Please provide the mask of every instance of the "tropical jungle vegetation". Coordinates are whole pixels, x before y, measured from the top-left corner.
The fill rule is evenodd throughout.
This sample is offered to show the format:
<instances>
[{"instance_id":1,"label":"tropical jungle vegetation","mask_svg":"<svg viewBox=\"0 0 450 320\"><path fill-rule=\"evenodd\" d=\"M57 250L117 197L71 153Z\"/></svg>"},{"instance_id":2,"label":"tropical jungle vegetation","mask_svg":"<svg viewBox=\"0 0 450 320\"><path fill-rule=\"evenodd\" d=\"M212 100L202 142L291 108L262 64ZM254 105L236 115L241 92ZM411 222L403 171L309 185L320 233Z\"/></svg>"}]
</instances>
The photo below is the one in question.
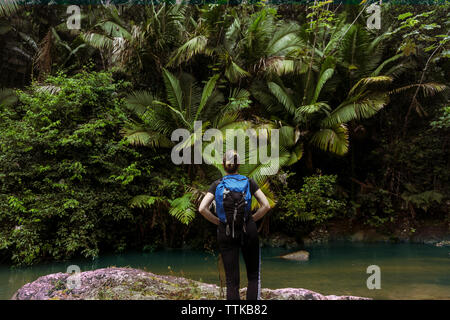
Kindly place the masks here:
<instances>
[{"instance_id":1,"label":"tropical jungle vegetation","mask_svg":"<svg viewBox=\"0 0 450 320\"><path fill-rule=\"evenodd\" d=\"M81 4L81 29L68 29L67 5L20 5L17 0L0 2L0 261L16 264L31 264L44 260L67 259L79 256L92 257L108 251L120 252L131 249L154 250L163 247L187 247L207 249L214 245L215 229L197 213L197 207L209 184L223 173L220 166L204 164L176 165L171 162L171 150L177 143L171 140L171 134L177 127L192 131L188 146L200 138L194 131L194 122L202 121L202 131L212 128L225 132L229 128L280 130L279 172L275 175L264 175L267 165L243 164L239 172L255 179L268 196L273 208L259 226L263 237L279 230L300 239L315 229L340 223L341 228L358 225L391 235L406 225L409 236L422 224L433 223L448 230L450 224L449 153L450 108L449 103L450 56L449 39L450 12L448 2L432 1L422 5L385 3L381 6L381 29L367 28L369 1L353 5L331 1L312 1L301 4L276 4L263 1L251 4L210 3L182 4Z\"/></svg>"}]
</instances>

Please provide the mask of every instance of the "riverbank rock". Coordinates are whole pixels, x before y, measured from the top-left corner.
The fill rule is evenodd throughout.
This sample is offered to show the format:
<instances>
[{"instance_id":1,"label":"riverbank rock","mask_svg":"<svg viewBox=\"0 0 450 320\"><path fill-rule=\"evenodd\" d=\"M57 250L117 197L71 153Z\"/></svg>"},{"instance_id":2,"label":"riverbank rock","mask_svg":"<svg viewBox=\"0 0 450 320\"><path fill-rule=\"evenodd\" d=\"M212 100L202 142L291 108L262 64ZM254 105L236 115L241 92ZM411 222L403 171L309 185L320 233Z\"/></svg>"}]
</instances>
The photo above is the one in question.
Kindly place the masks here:
<instances>
[{"instance_id":1,"label":"riverbank rock","mask_svg":"<svg viewBox=\"0 0 450 320\"><path fill-rule=\"evenodd\" d=\"M326 226L319 226L308 235L302 239L305 246L337 241L359 242L382 243L418 243L432 245L436 245L441 242L450 241L450 224L434 220L413 220L407 218L400 218L393 223L377 229L362 223L351 222L344 220L339 220L329 221Z\"/></svg>"},{"instance_id":2,"label":"riverbank rock","mask_svg":"<svg viewBox=\"0 0 450 320\"><path fill-rule=\"evenodd\" d=\"M389 236L382 234L378 233L376 230L372 229L369 229L365 230L360 230L351 235L349 239L352 242L389 242L390 240Z\"/></svg>"},{"instance_id":3,"label":"riverbank rock","mask_svg":"<svg viewBox=\"0 0 450 320\"><path fill-rule=\"evenodd\" d=\"M223 299L226 289L222 289L216 285L199 282L180 277L158 275L141 270L129 268L117 268L113 267L79 273L79 286L71 289L71 285L77 284L73 277L65 273L59 273L43 276L34 281L23 286L13 295L12 300L146 300L185 300ZM365 300L369 298L346 296L324 295L303 288L286 288L277 290L262 289L261 296L262 300ZM240 290L241 298L245 299L246 287Z\"/></svg>"},{"instance_id":4,"label":"riverbank rock","mask_svg":"<svg viewBox=\"0 0 450 320\"><path fill-rule=\"evenodd\" d=\"M450 246L450 241L446 240L442 240L444 241L441 241L435 244L435 246L440 247L445 247Z\"/></svg>"},{"instance_id":5,"label":"riverbank rock","mask_svg":"<svg viewBox=\"0 0 450 320\"><path fill-rule=\"evenodd\" d=\"M311 232L308 236L303 238L303 243L304 245L323 244L328 243L330 239L330 235L327 229L323 228L324 227L319 227Z\"/></svg>"},{"instance_id":6,"label":"riverbank rock","mask_svg":"<svg viewBox=\"0 0 450 320\"><path fill-rule=\"evenodd\" d=\"M265 246L277 248L282 247L289 248L287 249L299 247L298 246L298 244L293 237L290 237L282 233L277 232L269 236L268 238L262 239L262 244Z\"/></svg>"},{"instance_id":7,"label":"riverbank rock","mask_svg":"<svg viewBox=\"0 0 450 320\"><path fill-rule=\"evenodd\" d=\"M303 250L299 250L301 251L298 251L280 256L281 258L289 260L302 261L308 261L309 259L309 252Z\"/></svg>"}]
</instances>

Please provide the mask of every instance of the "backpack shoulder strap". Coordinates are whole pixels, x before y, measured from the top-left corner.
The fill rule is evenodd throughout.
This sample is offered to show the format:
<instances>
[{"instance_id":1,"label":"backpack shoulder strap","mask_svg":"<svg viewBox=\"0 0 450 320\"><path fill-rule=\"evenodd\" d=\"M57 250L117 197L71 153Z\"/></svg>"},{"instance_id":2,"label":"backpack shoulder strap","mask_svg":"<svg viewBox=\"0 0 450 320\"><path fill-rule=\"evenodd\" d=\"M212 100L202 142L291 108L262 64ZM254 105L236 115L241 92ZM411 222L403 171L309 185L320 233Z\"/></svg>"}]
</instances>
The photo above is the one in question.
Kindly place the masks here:
<instances>
[{"instance_id":1,"label":"backpack shoulder strap","mask_svg":"<svg viewBox=\"0 0 450 320\"><path fill-rule=\"evenodd\" d=\"M215 193L216 211L218 217L220 221L225 222L226 222L226 217L223 205L223 193L224 189L223 180L224 182L223 176L219 181L218 185L217 185Z\"/></svg>"}]
</instances>

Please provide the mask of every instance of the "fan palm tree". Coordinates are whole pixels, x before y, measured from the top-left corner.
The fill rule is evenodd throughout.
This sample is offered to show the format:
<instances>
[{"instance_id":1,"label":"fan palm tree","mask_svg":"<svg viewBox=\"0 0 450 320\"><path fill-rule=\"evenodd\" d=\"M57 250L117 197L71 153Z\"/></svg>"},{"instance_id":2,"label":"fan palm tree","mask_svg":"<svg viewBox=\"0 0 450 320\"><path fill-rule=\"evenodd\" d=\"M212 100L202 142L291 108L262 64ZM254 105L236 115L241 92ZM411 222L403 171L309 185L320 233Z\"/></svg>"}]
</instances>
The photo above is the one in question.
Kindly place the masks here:
<instances>
[{"instance_id":1,"label":"fan palm tree","mask_svg":"<svg viewBox=\"0 0 450 320\"><path fill-rule=\"evenodd\" d=\"M270 131L271 125L261 124L255 125L248 121L239 120L239 111L247 107L247 103L250 93L243 89L237 89L231 90L227 104L221 93L215 87L218 80L218 75L212 76L203 88L198 87L190 75L182 74L179 80L165 68L163 73L166 90L166 99L159 99L147 92L134 92L127 98L127 106L138 116L138 121L130 121L127 127L123 128L122 132L131 144L155 147L169 148L175 146L170 137L173 131L180 128L188 129L192 134L183 144L179 144L177 150L191 146L200 139L205 131L210 128L216 129L221 132L219 139L226 139L217 141L223 148L222 152L226 151L233 142L234 137L226 134L228 129L235 129L236 139L245 139L245 147L246 153L242 158L249 160L251 152L260 152L260 150L252 150L249 142L247 129L255 129L256 139L261 131L268 136L270 146ZM288 128L282 128L280 137L281 147L278 162L252 164L248 161L240 167L243 173L255 179L258 183L264 184L267 172L274 172L273 166L277 163L281 166L291 161L292 154L288 152L293 140L293 135ZM204 154L212 165L224 174L221 161ZM195 131L195 121L202 121L201 132Z\"/></svg>"},{"instance_id":2,"label":"fan palm tree","mask_svg":"<svg viewBox=\"0 0 450 320\"><path fill-rule=\"evenodd\" d=\"M249 91L236 89L232 90L226 102L223 94L215 88L220 75L213 75L202 88L197 84L192 76L184 73L178 78L167 70L163 68L163 76L166 94L164 98L159 98L148 92L144 91L134 92L127 97L127 104L137 119L129 122L122 132L129 142L134 145L140 145L158 148L173 148L174 144L170 139L172 132L177 129L183 128L192 133L184 143L179 145L179 149L184 148L190 148L198 139L202 139L202 135L207 128L214 128L222 131L224 136L227 129L240 129L245 130L249 127L249 123L245 121L238 121L239 111L247 107ZM182 197L170 201L170 213L182 222L187 224L193 219L191 207L187 205L186 199L191 197L193 193L186 193ZM195 131L195 125L197 121L202 121L201 132Z\"/></svg>"},{"instance_id":3,"label":"fan palm tree","mask_svg":"<svg viewBox=\"0 0 450 320\"><path fill-rule=\"evenodd\" d=\"M202 134L208 128L215 128L221 130L240 128L244 129L248 126L248 122L237 122L238 116L238 111L248 106L243 102L250 94L245 90L232 90L226 104L223 94L216 87L220 75L213 75L202 89L191 75L184 73L178 79L166 69L162 69L166 95L164 99L156 97L147 91L140 91L134 92L127 97L127 104L130 110L134 112L138 119L129 123L122 131L131 144L158 147L170 147L174 145L170 139L172 132L177 129L182 128L189 130L192 134L186 145L179 146L184 148L190 144L194 144L197 139L202 139L198 132L194 132L196 121L202 121Z\"/></svg>"},{"instance_id":4,"label":"fan palm tree","mask_svg":"<svg viewBox=\"0 0 450 320\"><path fill-rule=\"evenodd\" d=\"M345 154L348 150L349 145L347 123L354 120L369 118L383 108L388 103L388 92L376 86L392 82L392 77L375 73L371 76L359 79L350 89L345 97L336 104L330 102L332 97L324 94L324 85L335 75L337 60L331 56L327 56L316 69L321 70L309 78L315 80L307 83L306 75L299 81L294 89L287 88L280 79L265 83L255 83L251 92L266 109L269 113L283 116L277 118L282 128L288 125L292 143L288 146L297 149L298 160L301 156L303 147L315 146L322 150L341 155ZM296 159L292 157L290 164L294 163ZM328 86L328 92L334 86Z\"/></svg>"},{"instance_id":5,"label":"fan palm tree","mask_svg":"<svg viewBox=\"0 0 450 320\"><path fill-rule=\"evenodd\" d=\"M104 6L101 15L94 17L95 24L87 31L81 34L85 42L98 49L109 65L121 66L143 76L160 75L164 66L167 62L170 52L179 46L185 38L185 22L188 7L180 5L165 5L157 6L153 5L128 9L133 12L133 20L126 20L121 17L118 8L112 5Z\"/></svg>"},{"instance_id":6,"label":"fan palm tree","mask_svg":"<svg viewBox=\"0 0 450 320\"><path fill-rule=\"evenodd\" d=\"M250 15L227 15L227 19L231 17L231 21L224 32L217 32L216 26L204 26L201 22L197 24L196 30L188 40L174 52L168 66L176 66L188 61L200 54L210 56L229 81L233 83L245 77L254 76L265 76L273 74L281 75L293 72L300 72L302 68L302 55L303 43L298 34L299 26L294 23L280 22L276 21L274 9L269 10L265 8Z\"/></svg>"},{"instance_id":7,"label":"fan palm tree","mask_svg":"<svg viewBox=\"0 0 450 320\"><path fill-rule=\"evenodd\" d=\"M269 128L262 123L255 127L251 122L239 120L239 111L248 107L249 92L242 89L232 89L226 102L224 96L215 88L218 81L218 75L212 76L201 90L190 75L184 73L178 78L164 68L163 75L167 96L163 99L155 97L151 93L142 91L135 92L129 95L127 102L129 109L133 111L138 119L129 122L127 127L123 128L122 132L131 144L147 146L158 148L167 148L174 147L174 143L170 139L171 133L178 128L184 128L189 130L191 134L184 144L178 145L178 151L182 148L191 147L198 139L202 139L202 135L206 129L211 128L217 129L221 132L221 136L228 140L215 142L222 142L223 152L233 143L226 133L227 129L236 129L237 139L248 137L246 130L253 128L255 132L260 133L259 129L265 129L270 134ZM250 153L255 151L250 148L249 139L246 139L245 155L242 157L248 161L241 165L240 172L256 180L268 197L269 201L273 204L275 200L267 182L267 173L276 170L273 166L281 167L291 159L291 153L287 148L283 148L289 140L289 128L283 128L280 140L282 142L279 157L274 161L267 163L249 163ZM209 158L207 154L203 154L217 170L224 174L222 163L214 158ZM174 209L173 215L186 223L190 222L190 217L180 215L183 210ZM202 121L201 132L195 131L195 121ZM176 207L180 204L186 205L185 198L170 204ZM189 210L184 213L188 216ZM257 205L256 201L253 205Z\"/></svg>"},{"instance_id":8,"label":"fan palm tree","mask_svg":"<svg viewBox=\"0 0 450 320\"><path fill-rule=\"evenodd\" d=\"M311 146L340 155L344 154L348 151L349 143L348 137L349 133L347 125L351 122L371 117L385 106L389 100L389 92L387 85L392 82L395 76L405 68L404 64L393 64L404 55L398 54L382 61L382 42L388 37L389 33L385 33L373 38L362 26L345 23L345 15L337 19L332 28L324 28L319 36L324 41L317 41L302 28L301 35L305 42L314 52L309 61L308 71L296 77L293 82L295 86L287 89L280 78L265 83L260 81L253 84L251 92L272 116L280 121L280 125L287 125L293 127L295 134L294 146L298 148L303 144L307 147Z\"/></svg>"}]
</instances>

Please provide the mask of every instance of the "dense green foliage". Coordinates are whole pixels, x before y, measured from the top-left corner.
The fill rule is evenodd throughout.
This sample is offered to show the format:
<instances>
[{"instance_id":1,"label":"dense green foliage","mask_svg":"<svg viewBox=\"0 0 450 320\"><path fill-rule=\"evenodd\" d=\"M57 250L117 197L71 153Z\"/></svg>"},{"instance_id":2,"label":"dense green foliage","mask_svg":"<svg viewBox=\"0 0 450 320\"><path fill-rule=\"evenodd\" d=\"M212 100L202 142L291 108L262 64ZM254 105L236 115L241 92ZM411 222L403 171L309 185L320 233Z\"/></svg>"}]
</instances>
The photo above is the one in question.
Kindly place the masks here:
<instances>
[{"instance_id":1,"label":"dense green foliage","mask_svg":"<svg viewBox=\"0 0 450 320\"><path fill-rule=\"evenodd\" d=\"M126 109L119 93L126 91L128 84L121 82L114 82L109 72L83 72L71 77L61 75L48 77L44 83L34 84L26 91L18 91L19 104L7 107L3 106L1 110L0 164L1 172L0 216L1 226L0 234L1 250L8 253L15 263L31 263L41 257L56 259L66 258L81 254L87 257L97 256L101 247L123 250L135 241L145 241L145 239L135 239L134 232L141 230L141 237L145 236L143 229L150 220L152 229L157 224L162 225L161 242L157 245L168 244L165 226L171 223L168 216L160 218L154 212L151 220L147 213L137 214L132 212L133 197L143 192L150 192L159 199L166 199L167 208L177 209L169 203L177 200L177 195L183 195L187 183L182 176L176 179L176 174L172 169L171 179L164 178L164 172L154 173L153 169L159 158L164 161L164 155L154 155L149 159L129 146L119 132L127 118Z\"/></svg>"},{"instance_id":2,"label":"dense green foliage","mask_svg":"<svg viewBox=\"0 0 450 320\"><path fill-rule=\"evenodd\" d=\"M19 105L9 108L3 108L1 116L2 133L0 143L2 153L0 158L1 176L1 233L2 249L10 249L15 262L31 263L37 256L49 256L55 258L71 256L80 250L86 256L98 255L98 244L101 238L108 238L108 228L121 220L131 218L127 206L127 185L139 171L133 170L136 153L122 143L118 132L119 126L125 115L116 91L123 90L120 85L113 84L109 73L89 73L85 72L70 78L63 76L49 77L43 85L34 84L28 92L18 91ZM123 181L118 177L127 177Z\"/></svg>"},{"instance_id":3,"label":"dense green foliage","mask_svg":"<svg viewBox=\"0 0 450 320\"><path fill-rule=\"evenodd\" d=\"M298 192L294 190L287 190L279 199L280 203L279 208L285 213L281 216L281 220L285 220L289 221L298 222L312 221L316 225L322 224L327 220L345 211L345 202L336 198L336 175L313 175L304 179L304 184Z\"/></svg>"},{"instance_id":4,"label":"dense green foliage","mask_svg":"<svg viewBox=\"0 0 450 320\"><path fill-rule=\"evenodd\" d=\"M340 6L327 1L308 5L224 5L180 6L176 5L142 6L85 6L81 30L67 30L65 6L0 6L0 103L0 257L17 264L30 264L43 259L63 259L78 256L93 257L107 250L122 251L129 248L152 250L162 246L210 248L214 240L214 229L196 214L196 208L209 184L224 173L220 165L174 165L170 159L172 130L185 127L191 134L186 145L192 146L201 137L193 131L195 121L203 121L202 132L213 127L223 132L228 128L280 130L280 172L272 176L265 175L272 165L244 164L239 171L256 180L274 208L262 223L262 231L283 231L300 237L317 227L325 227L335 220L392 232L405 218L414 226L428 219L449 224L449 138L450 116L448 100L449 58L448 5L410 6L382 5L382 29L366 29L366 5Z\"/></svg>"}]
</instances>

